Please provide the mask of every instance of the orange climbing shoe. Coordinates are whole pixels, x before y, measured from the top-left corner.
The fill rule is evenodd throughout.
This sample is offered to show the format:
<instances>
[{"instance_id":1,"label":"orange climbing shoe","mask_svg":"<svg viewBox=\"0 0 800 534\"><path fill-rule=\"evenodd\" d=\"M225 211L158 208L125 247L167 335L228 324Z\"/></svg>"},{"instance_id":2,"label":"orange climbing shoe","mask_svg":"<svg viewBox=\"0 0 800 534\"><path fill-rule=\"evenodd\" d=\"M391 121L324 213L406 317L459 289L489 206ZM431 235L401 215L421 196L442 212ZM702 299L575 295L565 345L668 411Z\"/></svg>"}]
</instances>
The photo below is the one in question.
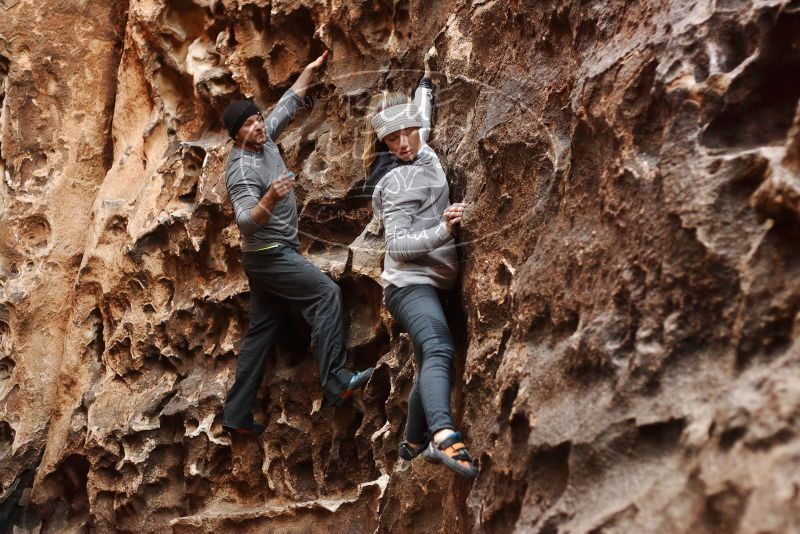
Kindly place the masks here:
<instances>
[{"instance_id":1,"label":"orange climbing shoe","mask_svg":"<svg viewBox=\"0 0 800 534\"><path fill-rule=\"evenodd\" d=\"M460 433L454 432L437 446L433 441L430 441L427 448L423 453L423 458L430 463L441 463L458 474L469 479L473 479L477 477L479 470L470 456L464 444Z\"/></svg>"}]
</instances>

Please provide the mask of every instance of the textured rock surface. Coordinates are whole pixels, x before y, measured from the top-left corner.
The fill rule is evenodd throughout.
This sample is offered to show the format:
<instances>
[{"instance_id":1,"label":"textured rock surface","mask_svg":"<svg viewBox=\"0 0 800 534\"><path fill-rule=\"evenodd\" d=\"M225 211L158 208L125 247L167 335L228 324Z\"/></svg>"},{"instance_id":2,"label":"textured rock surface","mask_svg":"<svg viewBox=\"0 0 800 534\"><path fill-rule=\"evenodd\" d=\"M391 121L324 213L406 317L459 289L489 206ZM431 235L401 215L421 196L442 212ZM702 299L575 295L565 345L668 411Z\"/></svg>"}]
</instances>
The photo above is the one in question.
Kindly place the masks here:
<instances>
[{"instance_id":1,"label":"textured rock surface","mask_svg":"<svg viewBox=\"0 0 800 534\"><path fill-rule=\"evenodd\" d=\"M0 252L0 519L24 532L482 531L487 532L800 532L800 180L800 3L793 1L369 2L136 0L127 3L32 2L0 1ZM434 144L452 181L453 199L471 202L462 233L463 280L449 308L459 347L454 407L483 470L472 485L422 463L399 464L396 453L413 373L408 337L397 332L381 305L376 262L368 203L358 198L360 125L371 91L413 88L424 51L433 40L439 48ZM377 363L377 372L356 406L320 410L321 395L303 321L297 317L268 368L257 415L268 427L259 442L228 438L220 429L220 409L247 317L246 285L221 171L228 149L218 115L231 98L247 94L268 108L292 82L304 64L325 48L333 52L327 72L281 141L289 167L300 172L302 248L344 288L355 365Z\"/></svg>"}]
</instances>

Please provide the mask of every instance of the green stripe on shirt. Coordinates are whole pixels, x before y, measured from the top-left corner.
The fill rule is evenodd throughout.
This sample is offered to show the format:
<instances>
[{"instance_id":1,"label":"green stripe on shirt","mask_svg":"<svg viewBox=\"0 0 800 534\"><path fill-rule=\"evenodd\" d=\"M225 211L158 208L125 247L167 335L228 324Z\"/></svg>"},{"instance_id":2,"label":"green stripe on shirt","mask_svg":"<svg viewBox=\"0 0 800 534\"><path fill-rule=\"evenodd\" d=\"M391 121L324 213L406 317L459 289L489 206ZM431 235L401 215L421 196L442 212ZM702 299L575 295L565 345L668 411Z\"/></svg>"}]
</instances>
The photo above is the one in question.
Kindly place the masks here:
<instances>
[{"instance_id":1,"label":"green stripe on shirt","mask_svg":"<svg viewBox=\"0 0 800 534\"><path fill-rule=\"evenodd\" d=\"M271 249L280 246L280 243L274 243L265 247L257 249L252 250L254 251L262 251Z\"/></svg>"}]
</instances>

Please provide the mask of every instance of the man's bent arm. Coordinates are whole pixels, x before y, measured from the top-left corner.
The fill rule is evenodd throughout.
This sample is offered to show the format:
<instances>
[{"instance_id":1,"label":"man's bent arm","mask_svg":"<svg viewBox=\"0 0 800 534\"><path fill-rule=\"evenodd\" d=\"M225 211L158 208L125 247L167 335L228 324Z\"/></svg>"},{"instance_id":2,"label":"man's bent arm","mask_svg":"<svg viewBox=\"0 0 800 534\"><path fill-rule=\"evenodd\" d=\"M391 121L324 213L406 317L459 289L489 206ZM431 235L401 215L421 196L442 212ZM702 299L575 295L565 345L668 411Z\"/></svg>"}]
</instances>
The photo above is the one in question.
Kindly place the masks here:
<instances>
[{"instance_id":1,"label":"man's bent arm","mask_svg":"<svg viewBox=\"0 0 800 534\"><path fill-rule=\"evenodd\" d=\"M264 196L259 201L250 211L251 218L258 224L263 225L267 223L271 217L272 211L277 201L277 199L270 195L268 189Z\"/></svg>"}]
</instances>

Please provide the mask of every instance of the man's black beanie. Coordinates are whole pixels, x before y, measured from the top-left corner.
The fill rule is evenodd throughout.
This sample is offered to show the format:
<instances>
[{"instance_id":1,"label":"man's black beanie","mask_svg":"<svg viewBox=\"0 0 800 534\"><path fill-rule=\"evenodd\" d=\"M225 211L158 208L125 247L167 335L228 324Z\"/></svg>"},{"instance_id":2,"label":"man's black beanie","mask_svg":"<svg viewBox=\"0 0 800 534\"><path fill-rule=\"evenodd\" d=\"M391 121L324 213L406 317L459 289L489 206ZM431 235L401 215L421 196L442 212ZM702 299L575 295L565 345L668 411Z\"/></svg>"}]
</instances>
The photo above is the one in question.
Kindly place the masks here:
<instances>
[{"instance_id":1,"label":"man's black beanie","mask_svg":"<svg viewBox=\"0 0 800 534\"><path fill-rule=\"evenodd\" d=\"M259 108L252 102L248 100L235 100L226 107L223 113L223 121L231 138L235 137L243 123L252 115L260 113Z\"/></svg>"}]
</instances>

